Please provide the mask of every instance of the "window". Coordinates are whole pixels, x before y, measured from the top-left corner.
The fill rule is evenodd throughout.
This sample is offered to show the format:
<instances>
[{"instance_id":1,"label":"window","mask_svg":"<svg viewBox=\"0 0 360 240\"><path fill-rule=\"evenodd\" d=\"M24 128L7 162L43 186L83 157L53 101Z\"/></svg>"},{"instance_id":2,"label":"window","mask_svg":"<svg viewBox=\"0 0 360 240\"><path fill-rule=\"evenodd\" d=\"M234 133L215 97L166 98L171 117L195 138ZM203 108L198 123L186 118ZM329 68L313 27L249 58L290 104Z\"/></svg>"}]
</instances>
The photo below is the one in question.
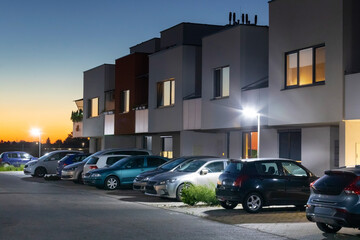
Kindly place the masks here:
<instances>
[{"instance_id":1,"label":"window","mask_svg":"<svg viewBox=\"0 0 360 240\"><path fill-rule=\"evenodd\" d=\"M152 150L152 136L144 136L143 141L143 148L150 151Z\"/></svg>"},{"instance_id":2,"label":"window","mask_svg":"<svg viewBox=\"0 0 360 240\"><path fill-rule=\"evenodd\" d=\"M137 158L129 160L124 166L124 168L129 169L144 168L144 159L142 156L141 158Z\"/></svg>"},{"instance_id":3,"label":"window","mask_svg":"<svg viewBox=\"0 0 360 240\"><path fill-rule=\"evenodd\" d=\"M114 90L110 90L112 91L106 91L105 94L105 111L111 111L115 110L115 103L114 94Z\"/></svg>"},{"instance_id":4,"label":"window","mask_svg":"<svg viewBox=\"0 0 360 240\"><path fill-rule=\"evenodd\" d=\"M93 98L88 100L88 117L97 117L99 115L99 111L98 104L99 98Z\"/></svg>"},{"instance_id":5,"label":"window","mask_svg":"<svg viewBox=\"0 0 360 240\"><path fill-rule=\"evenodd\" d=\"M120 96L120 113L125 113L129 112L130 94L130 90L124 90L126 91L121 91Z\"/></svg>"},{"instance_id":6,"label":"window","mask_svg":"<svg viewBox=\"0 0 360 240\"><path fill-rule=\"evenodd\" d=\"M229 96L230 78L230 67L228 66L226 67L218 68L214 70L214 98L228 97Z\"/></svg>"},{"instance_id":7,"label":"window","mask_svg":"<svg viewBox=\"0 0 360 240\"><path fill-rule=\"evenodd\" d=\"M255 158L257 157L258 133L256 132L247 132L243 133L243 154L242 158L246 159L251 158Z\"/></svg>"},{"instance_id":8,"label":"window","mask_svg":"<svg viewBox=\"0 0 360 240\"><path fill-rule=\"evenodd\" d=\"M112 165L121 159L127 157L125 156L117 156L115 157L108 157L106 161L106 165L110 166Z\"/></svg>"},{"instance_id":9,"label":"window","mask_svg":"<svg viewBox=\"0 0 360 240\"><path fill-rule=\"evenodd\" d=\"M160 152L160 156L166 157L169 158L173 158L173 138L170 136L163 136L162 138L161 136L162 147L162 151Z\"/></svg>"},{"instance_id":10,"label":"window","mask_svg":"<svg viewBox=\"0 0 360 240\"><path fill-rule=\"evenodd\" d=\"M301 131L299 130L293 130L289 131L283 131L279 132L279 156L280 158L284 158L296 160L301 161Z\"/></svg>"},{"instance_id":11,"label":"window","mask_svg":"<svg viewBox=\"0 0 360 240\"><path fill-rule=\"evenodd\" d=\"M298 50L292 52L286 53L286 79L285 83L287 88L303 86L322 84L325 82L325 45L320 46L312 47L304 49Z\"/></svg>"},{"instance_id":12,"label":"window","mask_svg":"<svg viewBox=\"0 0 360 240\"><path fill-rule=\"evenodd\" d=\"M148 157L147 160L147 167L151 168L160 166L161 165L165 163L166 161L164 159L157 157Z\"/></svg>"},{"instance_id":13,"label":"window","mask_svg":"<svg viewBox=\"0 0 360 240\"><path fill-rule=\"evenodd\" d=\"M165 106L170 106L175 104L175 81L174 79L170 79L162 82L157 83L157 105L158 107Z\"/></svg>"},{"instance_id":14,"label":"window","mask_svg":"<svg viewBox=\"0 0 360 240\"><path fill-rule=\"evenodd\" d=\"M209 173L214 173L223 172L224 170L224 163L222 162L214 162L209 164L204 168L207 169Z\"/></svg>"},{"instance_id":15,"label":"window","mask_svg":"<svg viewBox=\"0 0 360 240\"><path fill-rule=\"evenodd\" d=\"M277 166L276 162L256 162L255 165L256 169L258 173L258 174L263 175L277 176L281 174L279 174L278 165Z\"/></svg>"},{"instance_id":16,"label":"window","mask_svg":"<svg viewBox=\"0 0 360 240\"><path fill-rule=\"evenodd\" d=\"M282 165L284 173L287 176L295 176L306 177L307 175L306 171L302 168L294 163L288 162L282 162Z\"/></svg>"}]
</instances>

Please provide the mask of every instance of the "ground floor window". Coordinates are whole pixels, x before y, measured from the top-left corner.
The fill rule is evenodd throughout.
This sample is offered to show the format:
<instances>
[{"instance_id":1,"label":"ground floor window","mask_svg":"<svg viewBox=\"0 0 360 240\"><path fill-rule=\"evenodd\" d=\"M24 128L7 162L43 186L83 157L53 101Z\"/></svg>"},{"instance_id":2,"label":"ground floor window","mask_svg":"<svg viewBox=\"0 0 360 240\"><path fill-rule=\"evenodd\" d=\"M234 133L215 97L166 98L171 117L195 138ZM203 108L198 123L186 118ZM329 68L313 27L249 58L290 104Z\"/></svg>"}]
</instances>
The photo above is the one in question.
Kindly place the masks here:
<instances>
[{"instance_id":1,"label":"ground floor window","mask_svg":"<svg viewBox=\"0 0 360 240\"><path fill-rule=\"evenodd\" d=\"M160 154L161 156L169 158L173 158L173 137L171 136L162 136L161 139L161 146L162 148Z\"/></svg>"},{"instance_id":2,"label":"ground floor window","mask_svg":"<svg viewBox=\"0 0 360 240\"><path fill-rule=\"evenodd\" d=\"M282 158L292 159L294 160L301 161L301 130L288 130L286 131L280 131L279 134L279 157Z\"/></svg>"},{"instance_id":3,"label":"ground floor window","mask_svg":"<svg viewBox=\"0 0 360 240\"><path fill-rule=\"evenodd\" d=\"M243 135L242 140L243 138L242 158L245 159L251 158L255 158L257 157L258 133L256 132L244 132Z\"/></svg>"}]
</instances>

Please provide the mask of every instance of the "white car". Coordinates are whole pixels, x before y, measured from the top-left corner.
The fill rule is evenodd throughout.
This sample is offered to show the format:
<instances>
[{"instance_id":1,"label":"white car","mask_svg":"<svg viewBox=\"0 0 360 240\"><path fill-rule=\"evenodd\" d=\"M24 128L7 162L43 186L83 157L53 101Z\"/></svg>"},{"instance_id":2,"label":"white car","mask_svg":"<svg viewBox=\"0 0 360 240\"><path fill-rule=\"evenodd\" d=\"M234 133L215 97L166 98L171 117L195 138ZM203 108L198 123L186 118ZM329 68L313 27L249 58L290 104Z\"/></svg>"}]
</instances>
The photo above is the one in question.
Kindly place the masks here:
<instances>
[{"instance_id":1,"label":"white car","mask_svg":"<svg viewBox=\"0 0 360 240\"><path fill-rule=\"evenodd\" d=\"M77 153L82 153L81 151L69 150L58 150L46 154L39 158L40 159L30 161L25 165L24 169L24 173L25 175L29 175L37 177L44 177L46 173L47 174L56 174L56 169L58 165L58 161L68 154Z\"/></svg>"},{"instance_id":2,"label":"white car","mask_svg":"<svg viewBox=\"0 0 360 240\"><path fill-rule=\"evenodd\" d=\"M121 159L127 157L131 155L103 155L101 156L93 156L88 160L84 166L83 172L83 176L88 172L95 169L103 168L107 166L110 166Z\"/></svg>"}]
</instances>

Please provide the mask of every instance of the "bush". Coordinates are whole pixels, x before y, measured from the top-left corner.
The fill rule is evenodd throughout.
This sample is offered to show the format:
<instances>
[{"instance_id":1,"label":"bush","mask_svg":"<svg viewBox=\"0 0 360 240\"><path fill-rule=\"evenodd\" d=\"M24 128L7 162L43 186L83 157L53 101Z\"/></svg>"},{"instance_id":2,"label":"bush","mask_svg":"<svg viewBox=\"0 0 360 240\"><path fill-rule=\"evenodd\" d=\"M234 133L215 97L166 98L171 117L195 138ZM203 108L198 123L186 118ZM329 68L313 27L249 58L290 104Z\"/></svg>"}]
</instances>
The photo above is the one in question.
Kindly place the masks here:
<instances>
[{"instance_id":1,"label":"bush","mask_svg":"<svg viewBox=\"0 0 360 240\"><path fill-rule=\"evenodd\" d=\"M210 206L214 206L219 204L218 200L216 199L215 190L215 186L213 185L208 186L206 185L196 185L186 184L186 186L182 189L182 193L181 197L183 202L186 204L193 206L198 203L202 202Z\"/></svg>"},{"instance_id":2,"label":"bush","mask_svg":"<svg viewBox=\"0 0 360 240\"><path fill-rule=\"evenodd\" d=\"M18 167L16 167L12 165L7 166L1 165L0 166L0 171L23 171L24 167L24 165L22 165Z\"/></svg>"}]
</instances>

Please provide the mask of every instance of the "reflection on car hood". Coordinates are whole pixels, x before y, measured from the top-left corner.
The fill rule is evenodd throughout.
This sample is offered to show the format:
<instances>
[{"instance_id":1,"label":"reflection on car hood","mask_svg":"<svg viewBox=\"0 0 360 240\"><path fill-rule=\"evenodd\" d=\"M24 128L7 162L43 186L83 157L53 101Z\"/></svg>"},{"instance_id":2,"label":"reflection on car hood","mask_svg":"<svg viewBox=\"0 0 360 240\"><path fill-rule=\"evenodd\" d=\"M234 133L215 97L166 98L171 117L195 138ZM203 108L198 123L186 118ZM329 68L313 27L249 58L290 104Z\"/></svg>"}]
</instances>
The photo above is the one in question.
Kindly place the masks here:
<instances>
[{"instance_id":1,"label":"reflection on car hood","mask_svg":"<svg viewBox=\"0 0 360 240\"><path fill-rule=\"evenodd\" d=\"M86 164L82 162L78 162L76 163L75 163L65 166L63 170L65 170L75 167L83 166Z\"/></svg>"},{"instance_id":2,"label":"reflection on car hood","mask_svg":"<svg viewBox=\"0 0 360 240\"><path fill-rule=\"evenodd\" d=\"M166 172L167 172L166 170L159 168L149 171L147 171L138 175L137 177L142 179L148 177L152 177L159 174Z\"/></svg>"},{"instance_id":3,"label":"reflection on car hood","mask_svg":"<svg viewBox=\"0 0 360 240\"><path fill-rule=\"evenodd\" d=\"M27 162L27 164L34 164L38 162L37 158L36 160L32 160Z\"/></svg>"},{"instance_id":4,"label":"reflection on car hood","mask_svg":"<svg viewBox=\"0 0 360 240\"><path fill-rule=\"evenodd\" d=\"M150 179L152 180L150 181L161 181L170 179L175 178L186 175L194 173L195 172L180 172L174 171L176 172L166 172L156 175Z\"/></svg>"}]
</instances>

